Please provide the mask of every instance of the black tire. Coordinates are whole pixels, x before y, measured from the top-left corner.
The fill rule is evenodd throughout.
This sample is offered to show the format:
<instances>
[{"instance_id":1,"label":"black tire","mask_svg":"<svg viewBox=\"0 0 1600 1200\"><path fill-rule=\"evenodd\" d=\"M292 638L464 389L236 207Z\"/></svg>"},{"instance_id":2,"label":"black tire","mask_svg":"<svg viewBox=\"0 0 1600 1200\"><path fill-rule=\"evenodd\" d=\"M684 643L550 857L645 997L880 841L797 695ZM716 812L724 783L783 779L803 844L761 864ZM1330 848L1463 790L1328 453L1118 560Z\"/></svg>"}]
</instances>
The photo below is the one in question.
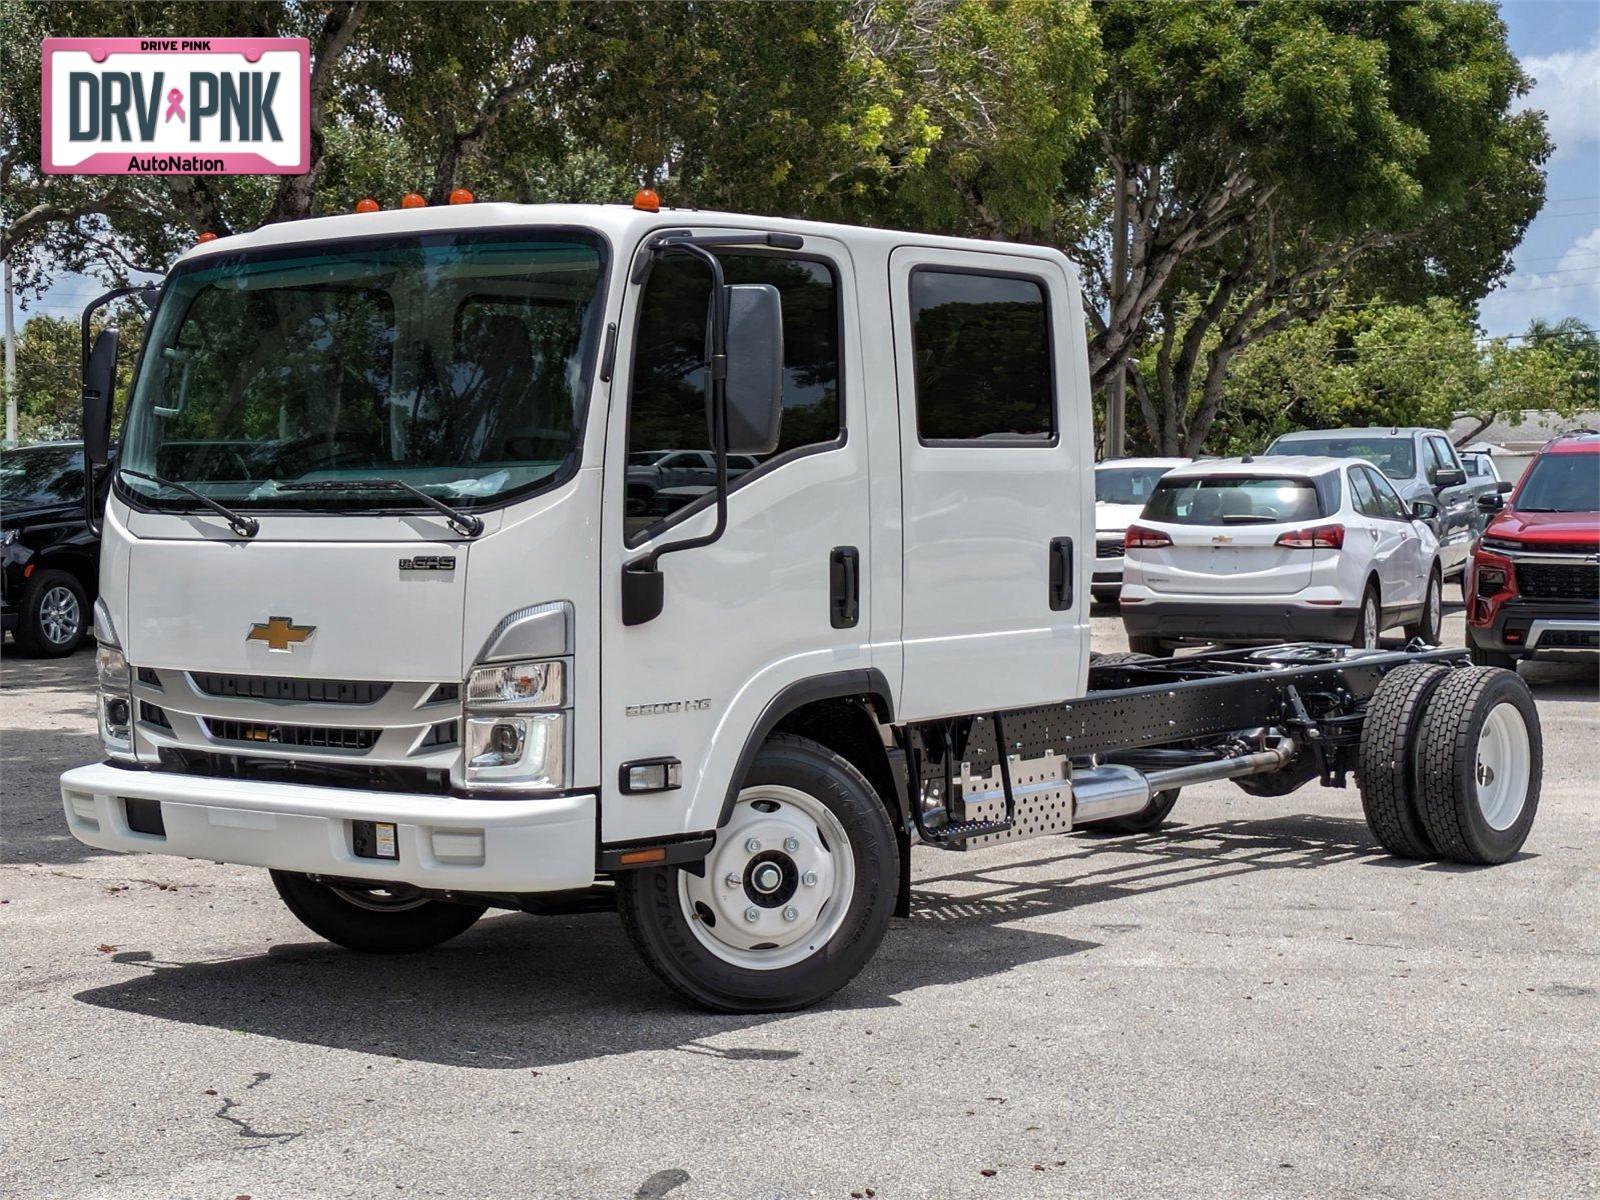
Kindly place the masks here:
<instances>
[{"instance_id":1,"label":"black tire","mask_svg":"<svg viewBox=\"0 0 1600 1200\"><path fill-rule=\"evenodd\" d=\"M1417 621L1405 625L1403 631L1408 642L1419 638L1430 646L1438 646L1442 639L1442 599L1443 583L1439 569L1436 564L1428 577L1422 610Z\"/></svg>"},{"instance_id":2,"label":"black tire","mask_svg":"<svg viewBox=\"0 0 1600 1200\"><path fill-rule=\"evenodd\" d=\"M1117 607L1120 596L1120 587L1091 587L1092 600L1094 604L1109 607Z\"/></svg>"},{"instance_id":3,"label":"black tire","mask_svg":"<svg viewBox=\"0 0 1600 1200\"><path fill-rule=\"evenodd\" d=\"M1160 827L1167 819L1179 796L1179 788L1164 790L1154 794L1146 806L1137 812L1116 817L1079 823L1075 828L1105 834L1134 834L1150 832Z\"/></svg>"},{"instance_id":4,"label":"black tire","mask_svg":"<svg viewBox=\"0 0 1600 1200\"><path fill-rule=\"evenodd\" d=\"M1382 628L1382 611L1376 586L1369 582L1363 594L1354 629L1349 643L1356 648L1378 648Z\"/></svg>"},{"instance_id":5,"label":"black tire","mask_svg":"<svg viewBox=\"0 0 1600 1200\"><path fill-rule=\"evenodd\" d=\"M1412 859L1432 859L1439 856L1422 820L1417 801L1419 726L1427 705L1436 688L1452 673L1448 667L1432 663L1411 663L1395 669L1382 679L1366 709L1357 759L1358 782L1366 821L1376 840L1394 856Z\"/></svg>"},{"instance_id":6,"label":"black tire","mask_svg":"<svg viewBox=\"0 0 1600 1200\"><path fill-rule=\"evenodd\" d=\"M1143 657L1168 658L1173 656L1174 646L1157 637L1144 635L1130 635L1128 637L1130 652Z\"/></svg>"},{"instance_id":7,"label":"black tire","mask_svg":"<svg viewBox=\"0 0 1600 1200\"><path fill-rule=\"evenodd\" d=\"M1417 749L1418 808L1430 839L1442 858L1469 864L1494 864L1507 861L1520 850L1533 824L1540 796L1542 768L1542 736L1536 707L1528 686L1516 673L1486 666L1455 670L1437 688L1423 713ZM1504 716L1514 724L1517 716L1526 735L1526 782L1509 794L1521 807L1502 813L1503 823L1496 829L1480 800L1480 789L1492 788L1495 776L1482 774L1488 765L1485 727L1504 705L1515 711ZM1509 779L1516 780L1516 764Z\"/></svg>"},{"instance_id":8,"label":"black tire","mask_svg":"<svg viewBox=\"0 0 1600 1200\"><path fill-rule=\"evenodd\" d=\"M58 569L36 571L21 591L18 604L19 618L16 633L17 647L30 656L52 658L69 654L81 644L91 619L86 591L74 575Z\"/></svg>"},{"instance_id":9,"label":"black tire","mask_svg":"<svg viewBox=\"0 0 1600 1200\"><path fill-rule=\"evenodd\" d=\"M1237 777L1233 781L1240 789L1253 796L1271 798L1279 797L1291 794L1318 777L1319 772L1314 755L1309 751L1304 751L1288 766L1275 772Z\"/></svg>"},{"instance_id":10,"label":"black tire","mask_svg":"<svg viewBox=\"0 0 1600 1200\"><path fill-rule=\"evenodd\" d=\"M666 866L620 872L616 877L618 909L625 929L644 961L665 984L696 1005L721 1012L777 1012L803 1008L823 1000L852 979L868 961L886 934L899 886L900 859L893 826L883 803L867 780L850 762L810 739L783 734L771 737L761 749L741 786L773 785L796 790L827 809L843 828L854 868L854 886L842 920L828 939L800 961L771 969L738 965L713 952L692 929L680 899L679 874L685 868Z\"/></svg>"},{"instance_id":11,"label":"black tire","mask_svg":"<svg viewBox=\"0 0 1600 1200\"><path fill-rule=\"evenodd\" d=\"M1474 641L1472 633L1469 627L1466 637L1466 643L1471 664L1477 666L1498 668L1515 672L1518 661L1510 655L1503 652L1481 647Z\"/></svg>"},{"instance_id":12,"label":"black tire","mask_svg":"<svg viewBox=\"0 0 1600 1200\"><path fill-rule=\"evenodd\" d=\"M284 903L299 920L319 936L347 948L364 953L408 953L431 948L469 929L483 914L485 907L424 899L402 885L364 884L355 881L329 886L300 873L271 870L272 881Z\"/></svg>"}]
</instances>

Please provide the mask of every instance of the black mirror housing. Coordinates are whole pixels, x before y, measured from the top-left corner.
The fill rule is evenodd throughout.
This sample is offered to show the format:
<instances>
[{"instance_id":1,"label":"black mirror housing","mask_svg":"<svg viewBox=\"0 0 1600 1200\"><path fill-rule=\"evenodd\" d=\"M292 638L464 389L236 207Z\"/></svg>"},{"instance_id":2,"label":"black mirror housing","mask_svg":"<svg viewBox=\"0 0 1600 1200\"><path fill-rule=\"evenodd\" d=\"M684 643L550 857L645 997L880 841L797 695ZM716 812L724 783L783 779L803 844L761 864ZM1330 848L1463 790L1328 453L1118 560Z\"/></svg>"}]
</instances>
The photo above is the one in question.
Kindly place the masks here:
<instances>
[{"instance_id":1,"label":"black mirror housing","mask_svg":"<svg viewBox=\"0 0 1600 1200\"><path fill-rule=\"evenodd\" d=\"M1515 484L1510 481L1499 481L1496 485L1496 492L1501 495L1505 495L1510 493L1515 489Z\"/></svg>"},{"instance_id":2,"label":"black mirror housing","mask_svg":"<svg viewBox=\"0 0 1600 1200\"><path fill-rule=\"evenodd\" d=\"M105 465L109 459L110 428L119 337L118 327L110 326L100 332L86 361L83 374L82 407L82 430L86 463L94 466Z\"/></svg>"},{"instance_id":3,"label":"black mirror housing","mask_svg":"<svg viewBox=\"0 0 1600 1200\"><path fill-rule=\"evenodd\" d=\"M1496 493L1479 496L1477 500L1477 507L1481 512L1492 513L1501 511L1504 506L1504 500L1501 494Z\"/></svg>"},{"instance_id":4,"label":"black mirror housing","mask_svg":"<svg viewBox=\"0 0 1600 1200\"><path fill-rule=\"evenodd\" d=\"M783 367L784 361L781 296L772 284L736 284L726 287L728 312L725 391L727 410L726 449L729 454L764 455L776 451L781 435Z\"/></svg>"},{"instance_id":5,"label":"black mirror housing","mask_svg":"<svg viewBox=\"0 0 1600 1200\"><path fill-rule=\"evenodd\" d=\"M1466 476L1464 472L1458 469L1450 467L1444 467L1436 470L1433 475L1433 482L1436 487L1454 487L1463 485L1466 481Z\"/></svg>"}]
</instances>

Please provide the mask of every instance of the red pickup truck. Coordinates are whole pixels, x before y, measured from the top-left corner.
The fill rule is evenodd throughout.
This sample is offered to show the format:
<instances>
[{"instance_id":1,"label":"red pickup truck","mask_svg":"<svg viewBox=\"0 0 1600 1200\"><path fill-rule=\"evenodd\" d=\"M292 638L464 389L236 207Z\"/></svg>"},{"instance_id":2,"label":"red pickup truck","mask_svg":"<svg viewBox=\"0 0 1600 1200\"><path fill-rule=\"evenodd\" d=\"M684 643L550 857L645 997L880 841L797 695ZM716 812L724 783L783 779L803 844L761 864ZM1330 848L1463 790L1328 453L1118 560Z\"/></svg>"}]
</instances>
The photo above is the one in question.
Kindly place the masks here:
<instances>
[{"instance_id":1,"label":"red pickup truck","mask_svg":"<svg viewBox=\"0 0 1600 1200\"><path fill-rule=\"evenodd\" d=\"M1518 660L1535 657L1595 656L1600 653L1600 433L1585 431L1556 438L1541 450L1508 498L1497 495L1480 498L1479 505L1495 513L1473 549L1466 585L1467 621L1466 641L1474 663L1513 668Z\"/></svg>"}]
</instances>

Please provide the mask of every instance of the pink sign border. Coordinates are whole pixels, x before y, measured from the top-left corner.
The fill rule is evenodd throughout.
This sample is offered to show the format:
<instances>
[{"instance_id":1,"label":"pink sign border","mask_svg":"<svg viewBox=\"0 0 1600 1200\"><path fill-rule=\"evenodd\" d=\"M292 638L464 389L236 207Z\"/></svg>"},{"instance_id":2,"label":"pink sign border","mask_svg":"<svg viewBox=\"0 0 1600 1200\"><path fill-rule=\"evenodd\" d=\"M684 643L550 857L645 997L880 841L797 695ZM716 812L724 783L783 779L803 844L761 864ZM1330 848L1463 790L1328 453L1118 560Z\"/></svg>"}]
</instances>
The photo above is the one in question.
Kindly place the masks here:
<instances>
[{"instance_id":1,"label":"pink sign border","mask_svg":"<svg viewBox=\"0 0 1600 1200\"><path fill-rule=\"evenodd\" d=\"M42 96L41 139L42 170L49 174L273 174L292 175L305 174L310 169L310 46L307 38L88 38L52 37L42 41ZM295 51L301 58L300 162L291 166L280 166L253 152L100 152L74 165L56 165L51 155L51 129L53 55L60 51L87 51L96 62L103 62L110 54L199 53L238 53L253 64L266 52ZM221 161L221 169L210 171L163 170L146 172L130 170L126 163L132 157L202 157ZM170 41L179 43L178 49L144 49L145 42ZM208 50L181 48L184 41L208 41Z\"/></svg>"}]
</instances>

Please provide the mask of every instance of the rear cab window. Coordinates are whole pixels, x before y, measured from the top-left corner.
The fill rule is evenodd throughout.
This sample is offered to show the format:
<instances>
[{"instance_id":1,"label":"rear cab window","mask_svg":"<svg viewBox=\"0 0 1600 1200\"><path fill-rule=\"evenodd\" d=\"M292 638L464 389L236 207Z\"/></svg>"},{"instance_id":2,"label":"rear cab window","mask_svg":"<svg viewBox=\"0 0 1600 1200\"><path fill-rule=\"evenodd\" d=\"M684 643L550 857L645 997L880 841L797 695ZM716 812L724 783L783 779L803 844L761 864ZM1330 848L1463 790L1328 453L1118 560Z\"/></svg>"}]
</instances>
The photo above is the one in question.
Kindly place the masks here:
<instances>
[{"instance_id":1,"label":"rear cab window","mask_svg":"<svg viewBox=\"0 0 1600 1200\"><path fill-rule=\"evenodd\" d=\"M1220 475L1172 480L1170 476L1159 481L1143 512L1143 519L1179 525L1232 525L1288 523L1316 520L1329 515L1338 507L1337 490L1309 477Z\"/></svg>"},{"instance_id":2,"label":"rear cab window","mask_svg":"<svg viewBox=\"0 0 1600 1200\"><path fill-rule=\"evenodd\" d=\"M943 268L919 267L912 272L909 283L918 437L926 445L1054 445L1057 431L1049 307L1042 279Z\"/></svg>"}]
</instances>

